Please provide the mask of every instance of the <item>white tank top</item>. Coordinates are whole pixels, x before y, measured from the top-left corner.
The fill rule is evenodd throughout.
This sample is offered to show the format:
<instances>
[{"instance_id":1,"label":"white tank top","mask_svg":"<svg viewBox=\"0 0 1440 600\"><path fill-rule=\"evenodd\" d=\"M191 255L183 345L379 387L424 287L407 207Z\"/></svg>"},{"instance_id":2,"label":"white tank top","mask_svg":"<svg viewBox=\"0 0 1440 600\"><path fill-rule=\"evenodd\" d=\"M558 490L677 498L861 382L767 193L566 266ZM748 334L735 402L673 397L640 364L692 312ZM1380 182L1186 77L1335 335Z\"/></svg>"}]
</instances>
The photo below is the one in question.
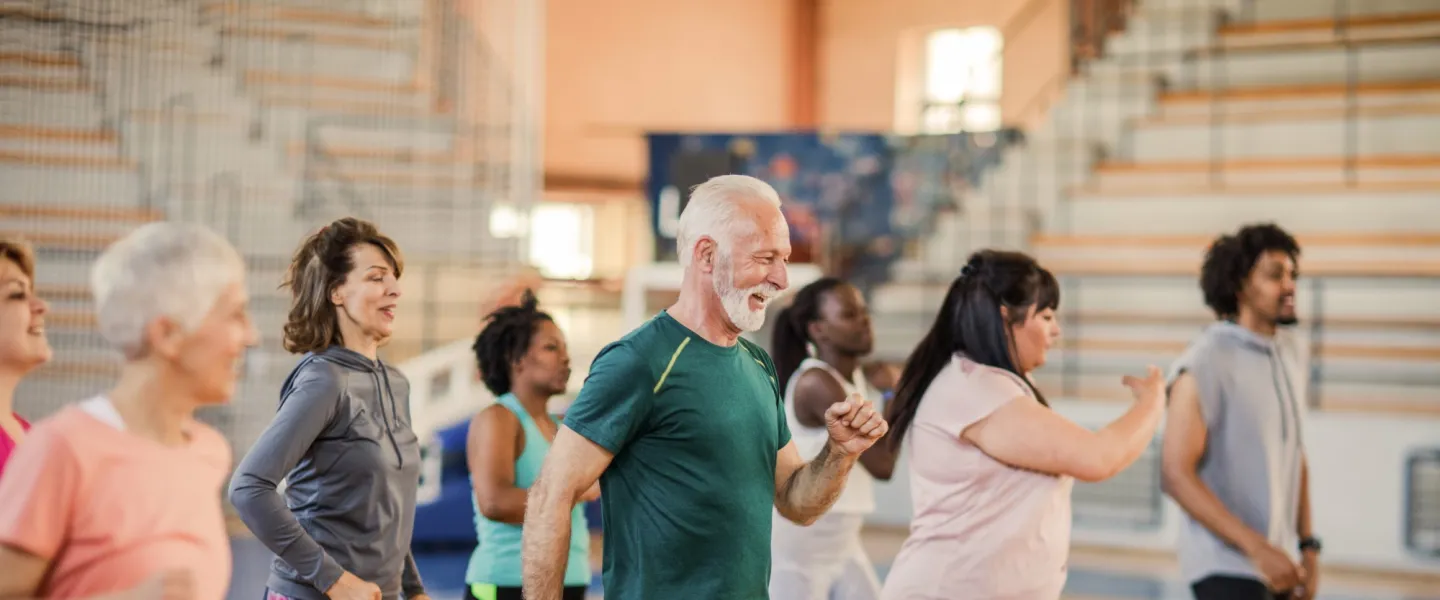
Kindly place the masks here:
<instances>
[{"instance_id":1,"label":"white tank top","mask_svg":"<svg viewBox=\"0 0 1440 600\"><path fill-rule=\"evenodd\" d=\"M787 383L784 400L786 416L793 440L801 457L807 461L813 459L828 442L829 436L826 427L808 427L801 424L796 416L793 401L794 390L802 375L812 369L821 369L836 379L847 395L858 392L876 404L878 409L879 392L868 385L861 371L857 370L848 381L830 365L816 358L805 358ZM875 508L873 477L858 463L851 470L844 490L829 512L844 514L870 514Z\"/></svg>"}]
</instances>

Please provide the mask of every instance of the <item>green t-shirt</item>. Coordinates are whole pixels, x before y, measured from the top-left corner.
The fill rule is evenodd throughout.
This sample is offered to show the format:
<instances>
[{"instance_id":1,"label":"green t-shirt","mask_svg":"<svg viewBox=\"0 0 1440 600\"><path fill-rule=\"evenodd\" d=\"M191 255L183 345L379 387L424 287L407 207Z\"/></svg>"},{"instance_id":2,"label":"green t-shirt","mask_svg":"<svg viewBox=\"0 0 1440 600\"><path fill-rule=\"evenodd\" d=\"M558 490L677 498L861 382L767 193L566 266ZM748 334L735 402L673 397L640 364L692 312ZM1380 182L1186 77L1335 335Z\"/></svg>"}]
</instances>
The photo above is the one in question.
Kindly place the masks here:
<instances>
[{"instance_id":1,"label":"green t-shirt","mask_svg":"<svg viewBox=\"0 0 1440 600\"><path fill-rule=\"evenodd\" d=\"M771 359L762 348L743 339L732 348L713 345L663 312L599 353L564 425L614 454L613 461L601 477L604 557L603 579L606 598L668 600L686 598L749 600L768 598L771 532L777 453L791 441Z\"/></svg>"}]
</instances>

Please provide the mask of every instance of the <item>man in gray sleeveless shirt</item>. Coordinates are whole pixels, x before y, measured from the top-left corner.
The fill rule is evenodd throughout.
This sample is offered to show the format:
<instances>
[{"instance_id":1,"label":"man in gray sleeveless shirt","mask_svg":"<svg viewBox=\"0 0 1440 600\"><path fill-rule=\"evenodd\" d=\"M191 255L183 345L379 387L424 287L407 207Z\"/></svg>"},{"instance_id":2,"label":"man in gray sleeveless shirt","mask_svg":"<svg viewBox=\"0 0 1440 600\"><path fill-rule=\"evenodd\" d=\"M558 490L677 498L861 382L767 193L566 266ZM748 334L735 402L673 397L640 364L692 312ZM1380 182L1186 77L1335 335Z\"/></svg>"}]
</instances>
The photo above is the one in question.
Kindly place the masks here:
<instances>
[{"instance_id":1,"label":"man in gray sleeveless shirt","mask_svg":"<svg viewBox=\"0 0 1440 600\"><path fill-rule=\"evenodd\" d=\"M1199 278L1206 302L1219 318L1197 338L1171 368L1168 412L1163 439L1163 486L1184 512L1178 552L1181 569L1198 600L1312 599L1317 589L1319 541L1312 537L1301 415L1302 363L1276 330L1296 322L1295 295L1299 247L1290 235L1272 224L1244 226L1237 234L1219 237L1208 250Z\"/></svg>"}]
</instances>

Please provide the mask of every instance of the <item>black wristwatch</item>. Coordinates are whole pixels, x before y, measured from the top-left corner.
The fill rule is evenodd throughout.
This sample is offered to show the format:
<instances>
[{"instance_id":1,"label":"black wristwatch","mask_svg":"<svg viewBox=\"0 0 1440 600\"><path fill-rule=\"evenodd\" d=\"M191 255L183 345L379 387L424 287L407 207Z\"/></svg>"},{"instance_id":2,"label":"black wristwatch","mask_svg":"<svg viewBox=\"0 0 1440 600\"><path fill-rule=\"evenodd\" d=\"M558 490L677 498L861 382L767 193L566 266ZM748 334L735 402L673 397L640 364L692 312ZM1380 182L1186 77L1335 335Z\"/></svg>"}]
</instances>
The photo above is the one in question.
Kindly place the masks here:
<instances>
[{"instance_id":1,"label":"black wristwatch","mask_svg":"<svg viewBox=\"0 0 1440 600\"><path fill-rule=\"evenodd\" d=\"M1317 553L1321 551L1322 547L1321 540L1312 536L1303 538L1299 541L1299 548L1300 552L1313 551Z\"/></svg>"}]
</instances>

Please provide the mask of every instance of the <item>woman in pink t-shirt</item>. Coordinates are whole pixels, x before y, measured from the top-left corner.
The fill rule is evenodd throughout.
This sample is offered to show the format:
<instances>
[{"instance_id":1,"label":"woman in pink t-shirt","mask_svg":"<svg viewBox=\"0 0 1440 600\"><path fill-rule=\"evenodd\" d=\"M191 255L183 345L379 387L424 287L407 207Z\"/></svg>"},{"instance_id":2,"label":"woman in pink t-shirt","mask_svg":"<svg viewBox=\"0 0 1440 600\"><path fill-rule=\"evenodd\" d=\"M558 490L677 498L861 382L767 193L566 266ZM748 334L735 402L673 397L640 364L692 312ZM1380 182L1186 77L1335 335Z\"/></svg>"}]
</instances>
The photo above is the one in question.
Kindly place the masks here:
<instances>
[{"instance_id":1,"label":"woman in pink t-shirt","mask_svg":"<svg viewBox=\"0 0 1440 600\"><path fill-rule=\"evenodd\" d=\"M0 477L2 477L9 458L28 430L30 425L12 410L16 388L24 376L45 363L51 358L51 349L44 333L44 316L48 307L34 289L34 255L27 243L0 236Z\"/></svg>"},{"instance_id":2,"label":"woman in pink t-shirt","mask_svg":"<svg viewBox=\"0 0 1440 600\"><path fill-rule=\"evenodd\" d=\"M1164 393L1159 370L1151 367L1148 379L1124 378L1137 400L1126 414L1094 433L1054 413L1031 381L1028 373L1044 364L1046 352L1060 334L1055 312L1059 303L1059 287L1054 277L1025 254L987 250L975 253L949 290L934 325L909 358L887 416L891 425L890 444L907 447L914 514L910 533L884 583L882 600L1055 600L1065 585L1070 533L1070 496L1073 480L1098 481L1112 476L1134 462L1153 436L1163 411Z\"/></svg>"},{"instance_id":3,"label":"woman in pink t-shirt","mask_svg":"<svg viewBox=\"0 0 1440 600\"><path fill-rule=\"evenodd\" d=\"M145 225L110 246L95 262L91 276L98 331L124 358L118 379L107 393L67 407L35 425L27 440L17 448L0 483L0 598L105 598L109 600L224 600L228 590L232 562L221 502L222 487L231 463L230 449L221 434L193 418L197 408L226 403L236 390L238 362L259 337L248 316L244 266L238 253L222 238L198 226L163 221Z\"/></svg>"}]
</instances>

